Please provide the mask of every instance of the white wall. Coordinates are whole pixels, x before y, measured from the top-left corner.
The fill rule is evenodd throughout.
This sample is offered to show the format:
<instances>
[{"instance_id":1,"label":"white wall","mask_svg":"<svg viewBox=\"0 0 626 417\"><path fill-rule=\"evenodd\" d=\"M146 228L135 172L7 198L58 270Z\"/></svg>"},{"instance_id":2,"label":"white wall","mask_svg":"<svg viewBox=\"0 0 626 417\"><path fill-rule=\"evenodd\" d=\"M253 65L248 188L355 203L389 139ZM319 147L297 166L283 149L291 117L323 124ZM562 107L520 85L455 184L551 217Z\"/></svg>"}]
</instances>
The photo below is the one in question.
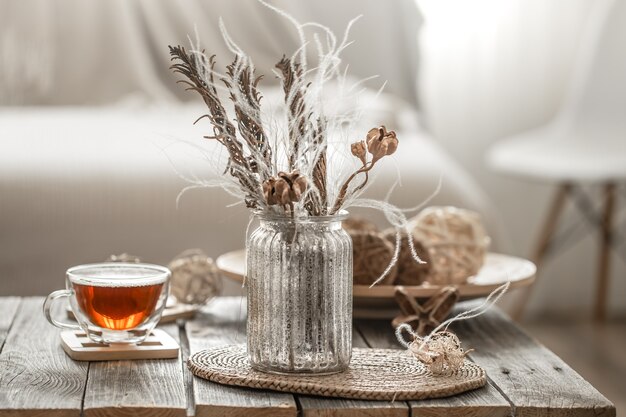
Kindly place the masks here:
<instances>
[{"instance_id":1,"label":"white wall","mask_svg":"<svg viewBox=\"0 0 626 417\"><path fill-rule=\"evenodd\" d=\"M506 136L543 124L555 114L561 103L569 81L586 19L595 0L419 0L425 16L425 25L421 36L422 48L419 88L421 101L430 129L446 148L477 178L500 209L510 234L511 252L528 257L537 237L554 188L550 185L528 182L495 174L485 164L485 152L492 143ZM588 312L593 299L597 250L597 235L586 238L545 265L531 303L531 311ZM610 299L613 314L626 312L626 268L620 256L614 256ZM571 209L567 214L566 222L579 221ZM626 244L619 249L626 255Z\"/></svg>"}]
</instances>

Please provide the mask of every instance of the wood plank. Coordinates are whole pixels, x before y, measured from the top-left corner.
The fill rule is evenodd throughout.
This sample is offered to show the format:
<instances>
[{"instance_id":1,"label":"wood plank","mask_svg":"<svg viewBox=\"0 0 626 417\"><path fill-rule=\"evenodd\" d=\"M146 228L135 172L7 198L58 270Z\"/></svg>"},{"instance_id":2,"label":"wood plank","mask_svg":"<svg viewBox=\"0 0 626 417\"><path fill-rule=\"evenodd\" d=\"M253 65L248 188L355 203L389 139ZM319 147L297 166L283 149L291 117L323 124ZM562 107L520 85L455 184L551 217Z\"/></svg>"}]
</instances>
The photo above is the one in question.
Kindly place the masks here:
<instances>
[{"instance_id":1,"label":"wood plank","mask_svg":"<svg viewBox=\"0 0 626 417\"><path fill-rule=\"evenodd\" d=\"M507 400L490 381L487 386L482 388L447 398L423 400L419 401L409 401L412 416L446 416L450 415L479 416L507 416L513 414L510 404ZM402 348L395 336L389 320L359 320L354 324L371 347L384 348Z\"/></svg>"},{"instance_id":2,"label":"wood plank","mask_svg":"<svg viewBox=\"0 0 626 417\"><path fill-rule=\"evenodd\" d=\"M357 417L361 416L382 417L409 417L409 409L407 403L403 401L387 402L389 401L377 401L357 400L339 399L297 395L297 399L301 409L303 417ZM359 332L354 329L353 334L353 347L369 347L364 339Z\"/></svg>"},{"instance_id":3,"label":"wood plank","mask_svg":"<svg viewBox=\"0 0 626 417\"><path fill-rule=\"evenodd\" d=\"M268 391L230 387L211 382L194 376L193 381L193 388L196 417L210 417L260 416L277 417L297 415L297 408L293 395ZM214 346L237 343L245 343L245 325L246 309L245 300L240 297L223 297L215 300L192 320L186 323L185 327L191 353Z\"/></svg>"},{"instance_id":4,"label":"wood plank","mask_svg":"<svg viewBox=\"0 0 626 417\"><path fill-rule=\"evenodd\" d=\"M626 321L622 320L598 324L587 320L556 320L548 318L536 321L524 323L524 329L528 329L530 334L559 356L614 404L618 415L626 415L626 386L623 382L626 371L626 356L624 356L624 346L626 346Z\"/></svg>"},{"instance_id":5,"label":"wood plank","mask_svg":"<svg viewBox=\"0 0 626 417\"><path fill-rule=\"evenodd\" d=\"M20 297L0 297L0 352L1 352L9 330L16 314L20 303Z\"/></svg>"},{"instance_id":6,"label":"wood plank","mask_svg":"<svg viewBox=\"0 0 626 417\"><path fill-rule=\"evenodd\" d=\"M447 398L433 399L409 402L413 416L428 417L463 416L472 417L503 417L512 415L512 409L509 403L498 391L490 381L487 386L479 389Z\"/></svg>"},{"instance_id":7,"label":"wood plank","mask_svg":"<svg viewBox=\"0 0 626 417\"><path fill-rule=\"evenodd\" d=\"M179 353L179 358L173 359L130 360L99 362L90 362L88 379L84 402L84 417L105 417L123 415L169 417L186 417L187 403L183 373L182 359ZM177 340L179 340L178 326L174 324L169 324L158 327L165 330Z\"/></svg>"},{"instance_id":8,"label":"wood plank","mask_svg":"<svg viewBox=\"0 0 626 417\"><path fill-rule=\"evenodd\" d=\"M456 323L455 330L465 345L477 349L471 355L472 359L486 370L491 379L513 404L516 416L615 416L615 408L608 400L557 356L525 333L496 307L476 319Z\"/></svg>"},{"instance_id":9,"label":"wood plank","mask_svg":"<svg viewBox=\"0 0 626 417\"><path fill-rule=\"evenodd\" d=\"M82 400L87 378L88 364L73 361L65 354L60 345L59 331L47 322L42 312L43 298L23 298L0 354L0 416L51 416L55 417L80 416Z\"/></svg>"},{"instance_id":10,"label":"wood plank","mask_svg":"<svg viewBox=\"0 0 626 417\"><path fill-rule=\"evenodd\" d=\"M190 352L189 341L185 329L185 321L181 321L177 323L178 327L182 361L183 376L183 380L185 387L185 391L187 402L187 416L195 416L195 406L193 388L193 379L195 378L187 366L187 362L190 356Z\"/></svg>"}]
</instances>

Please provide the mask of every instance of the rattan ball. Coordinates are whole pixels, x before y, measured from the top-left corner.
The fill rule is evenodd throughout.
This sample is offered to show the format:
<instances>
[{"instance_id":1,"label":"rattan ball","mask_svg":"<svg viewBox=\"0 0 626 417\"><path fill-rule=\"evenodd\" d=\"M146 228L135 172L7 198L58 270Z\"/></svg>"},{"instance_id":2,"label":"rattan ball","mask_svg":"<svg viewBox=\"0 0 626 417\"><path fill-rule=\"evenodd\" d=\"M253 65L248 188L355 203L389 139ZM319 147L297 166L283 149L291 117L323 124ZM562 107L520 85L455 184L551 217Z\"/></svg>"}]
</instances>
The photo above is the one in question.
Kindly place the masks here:
<instances>
[{"instance_id":1,"label":"rattan ball","mask_svg":"<svg viewBox=\"0 0 626 417\"><path fill-rule=\"evenodd\" d=\"M383 235L377 232L354 232L348 231L353 241L353 283L356 285L370 285L376 281L386 269L393 258L394 248L392 244L385 239ZM382 285L390 285L395 281L397 273L397 265L377 284Z\"/></svg>"},{"instance_id":2,"label":"rattan ball","mask_svg":"<svg viewBox=\"0 0 626 417\"><path fill-rule=\"evenodd\" d=\"M349 232L377 232L378 230L376 224L369 220L365 218L357 216L351 216L342 222L343 229Z\"/></svg>"},{"instance_id":3,"label":"rattan ball","mask_svg":"<svg viewBox=\"0 0 626 417\"><path fill-rule=\"evenodd\" d=\"M171 295L174 296L179 303L197 306L200 306L205 304L215 297L220 295L222 290L222 282L220 272L212 259L199 249L192 249L184 252L177 256L168 266L171 271L170 288Z\"/></svg>"},{"instance_id":4,"label":"rattan ball","mask_svg":"<svg viewBox=\"0 0 626 417\"><path fill-rule=\"evenodd\" d=\"M464 284L468 278L476 274L482 266L490 240L487 235L478 213L468 210L451 207L432 207L424 210L415 217L414 221L413 234L426 248L430 257L430 271L427 278L427 282L438 285L457 284Z\"/></svg>"},{"instance_id":5,"label":"rattan ball","mask_svg":"<svg viewBox=\"0 0 626 417\"><path fill-rule=\"evenodd\" d=\"M418 263L413 257L409 244L407 233L402 233L401 240L401 245L397 265L398 270L396 279L394 285L407 285L409 286L422 284L427 278L430 268L430 257L428 252L422 244L412 235L411 238L418 256L426 263L422 264ZM383 231L383 235L394 247L396 243L396 228L391 228Z\"/></svg>"}]
</instances>

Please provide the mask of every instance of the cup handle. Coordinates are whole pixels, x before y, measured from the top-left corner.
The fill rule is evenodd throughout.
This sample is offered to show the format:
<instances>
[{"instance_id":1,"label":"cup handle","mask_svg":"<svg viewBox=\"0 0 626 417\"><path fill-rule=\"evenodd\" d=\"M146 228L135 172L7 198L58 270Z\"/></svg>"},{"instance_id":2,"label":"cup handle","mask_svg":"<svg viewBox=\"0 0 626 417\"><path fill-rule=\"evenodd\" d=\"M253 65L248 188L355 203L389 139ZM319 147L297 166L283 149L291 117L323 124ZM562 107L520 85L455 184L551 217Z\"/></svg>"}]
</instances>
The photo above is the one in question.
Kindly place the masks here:
<instances>
[{"instance_id":1,"label":"cup handle","mask_svg":"<svg viewBox=\"0 0 626 417\"><path fill-rule=\"evenodd\" d=\"M64 297L71 297L71 291L67 290L57 290L48 295L45 300L43 306L43 311L46 318L50 323L56 327L63 329L82 330L81 327L75 324L61 322L54 319L51 315L51 308L55 300Z\"/></svg>"}]
</instances>

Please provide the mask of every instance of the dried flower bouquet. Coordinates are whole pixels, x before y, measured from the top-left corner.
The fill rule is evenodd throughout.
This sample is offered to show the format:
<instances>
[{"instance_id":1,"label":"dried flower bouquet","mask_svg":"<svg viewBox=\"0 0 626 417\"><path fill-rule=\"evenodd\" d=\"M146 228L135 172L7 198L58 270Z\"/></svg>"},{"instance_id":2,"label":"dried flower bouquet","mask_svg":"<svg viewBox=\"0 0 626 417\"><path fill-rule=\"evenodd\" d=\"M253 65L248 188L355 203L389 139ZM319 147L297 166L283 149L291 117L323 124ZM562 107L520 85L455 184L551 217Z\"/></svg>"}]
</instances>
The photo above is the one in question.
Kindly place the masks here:
<instances>
[{"instance_id":1,"label":"dried flower bouquet","mask_svg":"<svg viewBox=\"0 0 626 417\"><path fill-rule=\"evenodd\" d=\"M402 210L386 202L359 198L367 186L371 171L378 162L396 151L399 143L395 131L388 131L384 125L370 129L361 140L354 141L354 127L360 115L352 110L343 114L325 112L322 91L333 81L345 86L346 74L340 70L340 54L349 45L348 36L350 28L356 19L350 22L341 41L327 28L314 22L301 24L292 17L271 5L259 0L262 4L283 16L293 24L300 38L300 47L291 57L283 56L275 66L274 74L279 78L284 95L286 127L264 118L261 105L262 97L259 88L263 75L257 75L252 59L231 39L220 19L220 28L226 44L235 57L222 73L216 70L216 56L209 56L196 44L187 49L181 46L169 46L173 71L183 76L178 82L200 95L209 110L195 122L207 118L212 126L212 133L204 137L219 143L227 152L226 168L222 179L211 183L199 182L193 186L220 186L240 199L256 213L267 213L294 218L334 215L349 207L368 207L383 211L389 221L398 230L396 253L385 275L397 260L401 231L408 233L407 220ZM312 66L307 63L307 47L315 46L317 60ZM337 94L341 95L346 91L357 94L363 79ZM329 138L335 132L344 132L342 143L332 142ZM234 119L230 119L223 99L226 95L230 100ZM410 247L415 259L421 263L414 249ZM330 158L343 153L343 160Z\"/></svg>"},{"instance_id":2,"label":"dried flower bouquet","mask_svg":"<svg viewBox=\"0 0 626 417\"><path fill-rule=\"evenodd\" d=\"M383 126L371 129L364 139L345 146L363 164L346 179L337 190L329 190L327 163L327 134L329 127L328 119L319 105L311 105L317 96L307 100L311 90L318 87L315 83L324 83L338 74L338 61L334 60L344 45L321 57L321 65L308 72L302 49L291 58L283 57L276 65L284 93L284 103L288 110L288 135L275 138L273 147L261 117L261 94L258 87L263 76L256 76L254 67L249 57L236 48L234 60L223 75L215 70L216 60L214 56L207 57L204 52L194 49L188 51L182 46L169 47L174 64L170 67L185 78L178 81L202 97L209 111L198 119L209 118L213 128L213 134L204 137L218 142L225 147L229 155L227 171L238 183L247 207L259 210L278 209L291 216L298 215L315 216L333 214L344 208L347 201L357 196L367 183L368 173L380 159L395 152L398 146L396 134ZM218 83L223 83L234 106L235 123L231 122L220 99ZM317 75L306 78L307 73ZM329 194L336 196L331 202ZM359 185L353 184L360 177ZM279 160L279 156L284 156L284 161Z\"/></svg>"}]
</instances>

